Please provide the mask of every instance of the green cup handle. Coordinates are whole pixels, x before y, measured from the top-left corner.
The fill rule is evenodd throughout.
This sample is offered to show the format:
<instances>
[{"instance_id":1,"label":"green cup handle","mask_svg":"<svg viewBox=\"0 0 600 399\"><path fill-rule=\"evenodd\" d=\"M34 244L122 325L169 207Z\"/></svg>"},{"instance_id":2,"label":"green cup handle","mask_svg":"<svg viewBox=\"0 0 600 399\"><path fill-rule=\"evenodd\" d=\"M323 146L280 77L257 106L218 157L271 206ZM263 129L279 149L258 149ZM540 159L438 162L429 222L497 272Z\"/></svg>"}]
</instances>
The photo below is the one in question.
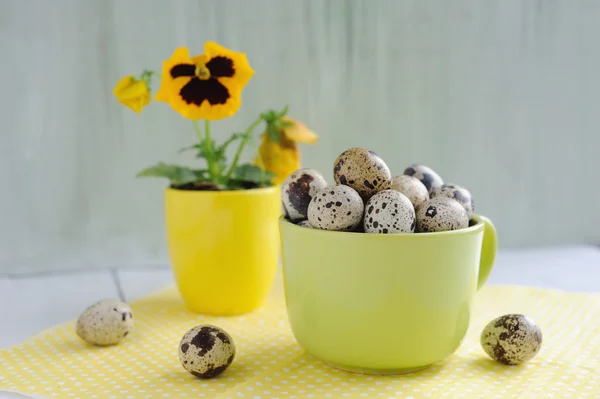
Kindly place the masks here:
<instances>
[{"instance_id":1,"label":"green cup handle","mask_svg":"<svg viewBox=\"0 0 600 399\"><path fill-rule=\"evenodd\" d=\"M484 231L480 261L479 271L478 290L484 285L488 278L494 265L497 249L497 235L496 230L491 220L482 215L477 216L484 225Z\"/></svg>"}]
</instances>

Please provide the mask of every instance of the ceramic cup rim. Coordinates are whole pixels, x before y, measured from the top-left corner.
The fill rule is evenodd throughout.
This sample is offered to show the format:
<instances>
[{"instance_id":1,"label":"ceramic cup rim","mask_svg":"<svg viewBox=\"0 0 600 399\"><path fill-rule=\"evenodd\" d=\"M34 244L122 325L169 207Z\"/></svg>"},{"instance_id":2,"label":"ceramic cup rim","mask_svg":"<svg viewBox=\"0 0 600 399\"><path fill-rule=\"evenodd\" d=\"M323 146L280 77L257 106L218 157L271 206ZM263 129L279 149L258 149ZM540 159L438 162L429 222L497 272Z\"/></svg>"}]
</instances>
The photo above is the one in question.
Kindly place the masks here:
<instances>
[{"instance_id":1,"label":"ceramic cup rim","mask_svg":"<svg viewBox=\"0 0 600 399\"><path fill-rule=\"evenodd\" d=\"M288 224L293 229L303 229L307 235L331 237L353 237L368 240L386 240L409 239L419 239L428 238L449 236L468 235L480 232L485 229L485 225L479 214L473 214L471 219L477 222L473 225L462 229L438 232L403 233L374 234L366 233L342 231L325 230L321 229L303 227L296 224L287 219L285 215L281 215L279 219L280 225Z\"/></svg>"},{"instance_id":2,"label":"ceramic cup rim","mask_svg":"<svg viewBox=\"0 0 600 399\"><path fill-rule=\"evenodd\" d=\"M260 187L248 189L232 190L221 190L217 191L207 190L187 190L177 189L169 186L164 189L165 193L169 193L184 196L216 196L221 197L232 196L239 197L272 194L280 189L276 186Z\"/></svg>"}]
</instances>

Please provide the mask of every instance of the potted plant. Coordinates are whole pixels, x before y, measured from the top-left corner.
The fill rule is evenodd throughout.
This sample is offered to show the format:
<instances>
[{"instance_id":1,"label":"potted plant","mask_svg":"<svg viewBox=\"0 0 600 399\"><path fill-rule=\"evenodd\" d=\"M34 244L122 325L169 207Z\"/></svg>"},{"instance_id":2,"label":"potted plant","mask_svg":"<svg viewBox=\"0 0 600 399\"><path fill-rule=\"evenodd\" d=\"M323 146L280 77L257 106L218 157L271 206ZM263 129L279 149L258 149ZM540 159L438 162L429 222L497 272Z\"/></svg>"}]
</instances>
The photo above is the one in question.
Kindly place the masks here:
<instances>
[{"instance_id":1,"label":"potted plant","mask_svg":"<svg viewBox=\"0 0 600 399\"><path fill-rule=\"evenodd\" d=\"M151 85L154 79L161 79L154 100L168 103L172 109L193 122L198 142L182 150L195 151L198 159L204 161L201 167L190 167L160 162L139 172L137 176L165 178L169 181L164 193L168 251L177 286L187 307L198 313L217 315L244 314L259 307L270 291L279 258L278 219L281 213L279 184L292 172L300 167L300 157L296 142L314 143L319 137L303 124L287 116L287 108L263 112L242 133L233 133L218 145L211 133L211 121L233 116L240 108L242 91L254 74L245 54L233 51L213 42L206 42L203 55L191 56L185 47L177 48L163 64L161 73L145 70L138 76L126 76L115 85L114 94L121 104L138 113L151 102ZM261 143L251 164L241 163L240 159L255 130L264 125ZM237 147L230 162L225 158L234 143Z\"/></svg>"}]
</instances>

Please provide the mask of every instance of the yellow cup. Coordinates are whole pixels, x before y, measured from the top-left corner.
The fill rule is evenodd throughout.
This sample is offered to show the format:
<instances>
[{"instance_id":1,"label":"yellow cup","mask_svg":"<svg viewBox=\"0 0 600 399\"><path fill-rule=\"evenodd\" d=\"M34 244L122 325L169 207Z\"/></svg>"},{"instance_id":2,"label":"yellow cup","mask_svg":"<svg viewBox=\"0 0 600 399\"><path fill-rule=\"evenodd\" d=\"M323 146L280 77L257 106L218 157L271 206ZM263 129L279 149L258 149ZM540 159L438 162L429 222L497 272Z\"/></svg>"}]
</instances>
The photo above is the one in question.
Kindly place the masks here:
<instances>
[{"instance_id":1,"label":"yellow cup","mask_svg":"<svg viewBox=\"0 0 600 399\"><path fill-rule=\"evenodd\" d=\"M172 267L179 291L187 307L197 313L215 315L235 315L253 311L261 305L269 293L277 269L280 245L278 229L278 219L281 214L280 187L234 191L195 191L167 188L165 194L165 210L168 248Z\"/></svg>"},{"instance_id":2,"label":"yellow cup","mask_svg":"<svg viewBox=\"0 0 600 399\"><path fill-rule=\"evenodd\" d=\"M465 229L434 233L396 234L370 234L328 231L296 226L282 217L279 222L282 241L283 275L287 309L293 333L299 344L310 354L336 368L366 374L401 374L421 370L448 357L458 349L468 329L476 290L485 283L493 266L497 245L496 231L491 221L482 216L474 216L475 224Z\"/></svg>"}]
</instances>

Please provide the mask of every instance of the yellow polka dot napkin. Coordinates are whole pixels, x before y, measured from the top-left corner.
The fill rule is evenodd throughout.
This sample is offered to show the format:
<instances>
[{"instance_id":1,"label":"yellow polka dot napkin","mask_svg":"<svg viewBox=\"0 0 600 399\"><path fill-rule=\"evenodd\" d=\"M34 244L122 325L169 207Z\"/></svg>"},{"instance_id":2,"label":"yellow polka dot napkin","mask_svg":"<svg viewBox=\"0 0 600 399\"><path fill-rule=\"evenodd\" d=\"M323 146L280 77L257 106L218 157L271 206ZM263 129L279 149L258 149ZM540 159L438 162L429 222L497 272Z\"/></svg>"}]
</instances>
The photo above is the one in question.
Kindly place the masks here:
<instances>
[{"instance_id":1,"label":"yellow polka dot napkin","mask_svg":"<svg viewBox=\"0 0 600 399\"><path fill-rule=\"evenodd\" d=\"M135 319L135 329L121 345L101 348L88 345L75 336L74 321L44 331L17 346L0 351L0 390L13 391L37 397L62 399L81 398L123 399L130 398L256 398L462 398L600 398L600 295L570 293L521 287L486 287L478 294L474 318L465 341L456 354L425 371L401 376L369 376L347 373L330 368L306 354L296 343L289 328L281 288L277 287L263 308L250 315L227 318L200 316L186 310L175 288L169 288L132 303ZM544 339L542 349L534 359L522 366L504 366L490 360L479 345L479 334L489 320L506 313L524 313L535 319L542 328ZM237 347L236 359L226 372L211 380L201 380L187 373L180 365L177 350L180 339L189 328L201 323L210 323L222 327L232 335Z\"/></svg>"}]
</instances>

